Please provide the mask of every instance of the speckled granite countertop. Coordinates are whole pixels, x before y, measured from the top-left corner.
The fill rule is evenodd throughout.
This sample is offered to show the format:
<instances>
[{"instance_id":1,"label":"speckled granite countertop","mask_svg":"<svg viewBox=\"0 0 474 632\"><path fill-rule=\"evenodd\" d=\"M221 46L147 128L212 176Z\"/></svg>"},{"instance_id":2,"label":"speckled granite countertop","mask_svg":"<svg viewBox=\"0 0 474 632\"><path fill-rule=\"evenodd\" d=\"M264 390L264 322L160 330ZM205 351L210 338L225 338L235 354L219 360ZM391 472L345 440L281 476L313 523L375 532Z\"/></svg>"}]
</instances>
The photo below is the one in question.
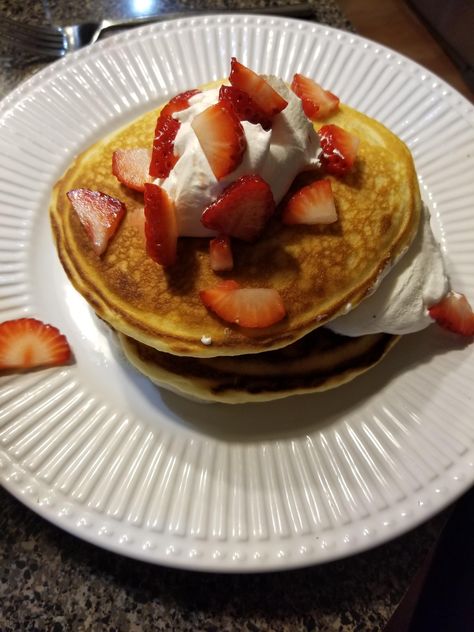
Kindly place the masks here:
<instances>
[{"instance_id":1,"label":"speckled granite countertop","mask_svg":"<svg viewBox=\"0 0 474 632\"><path fill-rule=\"evenodd\" d=\"M331 631L382 630L439 533L445 519L443 514L389 544L345 560L297 571L269 574L239 575L219 575L180 571L145 564L110 553L83 542L47 523L5 492L0 491L0 631L11 631L136 631L140 630L249 631L327 630ZM0 13L34 22L68 23L93 17L123 17L128 8L126 0L75 3L74 7L59 0L18 3L14 0L0 0ZM5 95L44 64L12 63L4 46L0 51L0 96ZM315 20L341 28L352 29L333 0L313 0ZM216 0L205 5L213 9L240 9L245 3ZM165 1L158 3L160 10L175 10L177 3ZM204 3L181 2L180 7L202 8ZM252 7L266 4L255 0Z\"/></svg>"}]
</instances>

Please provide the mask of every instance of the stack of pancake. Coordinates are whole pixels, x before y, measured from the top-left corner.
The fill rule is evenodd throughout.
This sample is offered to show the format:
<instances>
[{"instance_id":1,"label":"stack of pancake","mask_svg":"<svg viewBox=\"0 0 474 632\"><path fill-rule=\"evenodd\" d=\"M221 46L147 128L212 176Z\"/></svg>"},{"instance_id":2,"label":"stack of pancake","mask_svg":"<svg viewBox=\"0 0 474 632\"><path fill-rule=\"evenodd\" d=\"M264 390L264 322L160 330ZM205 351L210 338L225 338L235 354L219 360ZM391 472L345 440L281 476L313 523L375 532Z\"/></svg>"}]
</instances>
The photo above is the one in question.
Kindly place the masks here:
<instances>
[{"instance_id":1,"label":"stack of pancake","mask_svg":"<svg viewBox=\"0 0 474 632\"><path fill-rule=\"evenodd\" d=\"M50 210L53 232L61 261L73 285L85 298L96 313L116 331L126 357L140 371L158 385L199 400L233 403L270 400L290 395L325 390L342 384L376 364L394 344L398 337L383 333L352 338L334 334L323 325L356 306L371 294L379 279L407 249L416 234L421 214L421 201L412 158L406 146L381 124L342 104L338 113L323 122L336 124L360 137L358 157L352 172L343 178L331 178L338 215L337 223L322 226L284 226L277 211L257 243L233 242L234 270L224 275L211 271L208 238L179 238L177 264L165 269L146 255L143 222L143 195L121 185L111 173L112 153L117 149L151 146L158 111L151 112L102 140L79 156L55 186ZM223 277L235 279L243 287L266 287L278 289L288 312L286 318L270 328L249 330L222 321L202 304L198 291L216 286ZM66 194L76 187L102 191L126 203L127 215L103 255L97 256Z\"/></svg>"}]
</instances>

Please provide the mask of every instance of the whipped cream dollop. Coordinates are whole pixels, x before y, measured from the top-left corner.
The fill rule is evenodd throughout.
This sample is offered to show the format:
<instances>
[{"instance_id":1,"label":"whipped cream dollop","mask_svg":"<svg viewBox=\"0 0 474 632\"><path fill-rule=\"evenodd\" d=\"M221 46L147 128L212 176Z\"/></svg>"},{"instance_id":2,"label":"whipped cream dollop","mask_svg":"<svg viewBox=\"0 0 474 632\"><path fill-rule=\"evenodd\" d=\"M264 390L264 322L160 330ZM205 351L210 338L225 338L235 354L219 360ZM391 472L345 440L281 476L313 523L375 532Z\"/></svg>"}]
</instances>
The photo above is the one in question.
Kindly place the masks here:
<instances>
[{"instance_id":1,"label":"whipped cream dollop","mask_svg":"<svg viewBox=\"0 0 474 632\"><path fill-rule=\"evenodd\" d=\"M406 334L415 332L425 328L433 322L428 312L428 308L441 300L449 290L449 283L442 254L431 229L429 209L424 205L423 216L415 238L408 250L386 275L372 295L347 314L339 317L327 324L328 328L337 333L349 336L356 336L375 333Z\"/></svg>"},{"instance_id":2,"label":"whipped cream dollop","mask_svg":"<svg viewBox=\"0 0 474 632\"><path fill-rule=\"evenodd\" d=\"M175 204L179 236L206 237L216 234L201 224L201 215L205 208L217 199L226 187L245 174L258 174L269 184L276 204L283 198L297 174L304 169L317 167L319 163L319 137L302 109L301 100L278 78L270 77L266 80L288 103L285 109L272 119L272 128L266 132L261 125L242 121L247 147L240 165L227 176L218 181L214 175L198 140L191 126L194 117L218 101L219 88L207 90L190 97L189 107L173 115L181 124L175 140L175 151L180 157L166 179L159 179L155 182L164 188Z\"/></svg>"}]
</instances>

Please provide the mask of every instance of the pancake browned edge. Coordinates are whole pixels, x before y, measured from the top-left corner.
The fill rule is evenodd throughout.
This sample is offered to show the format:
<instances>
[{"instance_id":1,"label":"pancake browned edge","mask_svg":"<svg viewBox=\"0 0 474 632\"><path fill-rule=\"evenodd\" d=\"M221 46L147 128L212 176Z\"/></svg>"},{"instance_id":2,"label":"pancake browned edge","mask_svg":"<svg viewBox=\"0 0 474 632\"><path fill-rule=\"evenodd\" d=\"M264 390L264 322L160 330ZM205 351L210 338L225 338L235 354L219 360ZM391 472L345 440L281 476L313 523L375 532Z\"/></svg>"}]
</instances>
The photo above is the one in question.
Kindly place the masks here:
<instances>
[{"instance_id":1,"label":"pancake browned edge","mask_svg":"<svg viewBox=\"0 0 474 632\"><path fill-rule=\"evenodd\" d=\"M271 287L279 291L287 309L287 318L268 329L247 330L225 323L205 308L199 297L199 291L216 285L222 279L210 267L208 239L179 238L178 261L172 268L164 269L146 256L143 232L143 196L119 184L111 172L112 151L119 148L151 146L157 112L150 113L97 143L78 157L54 188L50 210L53 232L61 262L72 283L102 319L117 331L158 350L180 356L205 357L260 353L287 346L344 312L350 304L353 308L370 293L380 277L410 245L419 224L421 201L411 153L401 141L381 124L342 104L339 113L323 122L335 123L359 136L361 142L354 170L344 178L331 178L338 215L337 223L324 226L283 226L278 213L271 219L263 236L253 245L234 240L233 247L235 266L230 276L245 287ZM121 200L127 205L127 215L102 258L96 255L65 193L74 187L100 190ZM202 344L203 337L213 340L211 345Z\"/></svg>"},{"instance_id":2,"label":"pancake browned edge","mask_svg":"<svg viewBox=\"0 0 474 632\"><path fill-rule=\"evenodd\" d=\"M281 349L258 354L213 358L198 358L182 357L158 351L119 333L119 340L128 361L156 385L198 401L237 404L275 400L289 396L325 391L344 384L376 365L395 344L400 337L388 334L375 334L352 338L336 334L323 327L315 330L296 342Z\"/></svg>"}]
</instances>

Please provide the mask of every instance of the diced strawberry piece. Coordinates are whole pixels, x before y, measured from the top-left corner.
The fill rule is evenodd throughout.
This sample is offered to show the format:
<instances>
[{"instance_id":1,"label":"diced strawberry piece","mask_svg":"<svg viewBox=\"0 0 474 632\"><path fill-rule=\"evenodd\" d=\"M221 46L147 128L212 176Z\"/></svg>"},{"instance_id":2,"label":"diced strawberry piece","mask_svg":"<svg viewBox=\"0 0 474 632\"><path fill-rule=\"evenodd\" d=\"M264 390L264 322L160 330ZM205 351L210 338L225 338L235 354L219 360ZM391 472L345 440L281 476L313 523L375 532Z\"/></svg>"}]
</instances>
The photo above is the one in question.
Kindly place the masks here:
<instances>
[{"instance_id":1,"label":"diced strawberry piece","mask_svg":"<svg viewBox=\"0 0 474 632\"><path fill-rule=\"evenodd\" d=\"M178 234L174 203L163 188L155 184L145 183L144 202L146 250L148 255L155 261L165 267L173 265L176 261L177 255L177 244Z\"/></svg>"},{"instance_id":2,"label":"diced strawberry piece","mask_svg":"<svg viewBox=\"0 0 474 632\"><path fill-rule=\"evenodd\" d=\"M329 224L337 221L337 214L330 180L325 179L321 180L317 180L303 187L294 194L290 199L282 214L282 221L286 224Z\"/></svg>"},{"instance_id":3,"label":"diced strawberry piece","mask_svg":"<svg viewBox=\"0 0 474 632\"><path fill-rule=\"evenodd\" d=\"M174 142L180 127L180 122L169 116L159 116L156 126L151 159L149 167L149 175L155 178L166 178L176 163L178 158L174 153Z\"/></svg>"},{"instance_id":4,"label":"diced strawberry piece","mask_svg":"<svg viewBox=\"0 0 474 632\"><path fill-rule=\"evenodd\" d=\"M474 336L474 314L470 305L465 295L452 291L442 300L429 308L429 314L438 324L444 328L464 336Z\"/></svg>"},{"instance_id":5,"label":"diced strawberry piece","mask_svg":"<svg viewBox=\"0 0 474 632\"><path fill-rule=\"evenodd\" d=\"M117 230L126 210L125 204L119 200L104 193L87 189L76 189L68 192L67 195L84 228L92 243L92 247L99 256L104 253L110 240Z\"/></svg>"},{"instance_id":6,"label":"diced strawberry piece","mask_svg":"<svg viewBox=\"0 0 474 632\"><path fill-rule=\"evenodd\" d=\"M272 123L271 117L267 116L248 94L233 86L222 85L219 91L219 100L229 103L233 108L240 121L247 121L253 124L260 124L266 130L271 129Z\"/></svg>"},{"instance_id":7,"label":"diced strawberry piece","mask_svg":"<svg viewBox=\"0 0 474 632\"><path fill-rule=\"evenodd\" d=\"M33 318L22 318L14 320L6 321L0 324L0 370L21 370L42 367L63 365L71 360L71 350L66 338L57 328Z\"/></svg>"},{"instance_id":8,"label":"diced strawberry piece","mask_svg":"<svg viewBox=\"0 0 474 632\"><path fill-rule=\"evenodd\" d=\"M156 123L152 154L149 166L149 175L155 178L167 178L178 159L174 152L174 142L180 127L180 122L173 118L173 114L189 107L189 99L200 91L196 89L187 91L177 95L170 100L162 109Z\"/></svg>"},{"instance_id":9,"label":"diced strawberry piece","mask_svg":"<svg viewBox=\"0 0 474 632\"><path fill-rule=\"evenodd\" d=\"M209 309L213 311L221 318L227 322L250 328L261 328L270 326L278 322L285 317L286 311L281 297L277 290L266 288L242 288L234 281L226 281L215 287L200 292L200 297L204 305Z\"/></svg>"},{"instance_id":10,"label":"diced strawberry piece","mask_svg":"<svg viewBox=\"0 0 474 632\"><path fill-rule=\"evenodd\" d=\"M231 72L229 78L231 85L248 94L265 115L271 118L286 108L287 102L279 93L274 90L264 78L242 64L234 57L231 60Z\"/></svg>"},{"instance_id":11,"label":"diced strawberry piece","mask_svg":"<svg viewBox=\"0 0 474 632\"><path fill-rule=\"evenodd\" d=\"M202 224L207 228L232 237L251 242L258 238L275 209L275 204L270 187L264 179L257 175L246 175L241 177L226 188L217 200L207 207L203 212L201 219Z\"/></svg>"},{"instance_id":12,"label":"diced strawberry piece","mask_svg":"<svg viewBox=\"0 0 474 632\"><path fill-rule=\"evenodd\" d=\"M327 172L337 176L344 176L353 166L357 155L359 144L359 138L350 132L334 124L324 125L319 131L320 141L322 151L321 158L321 162Z\"/></svg>"},{"instance_id":13,"label":"diced strawberry piece","mask_svg":"<svg viewBox=\"0 0 474 632\"><path fill-rule=\"evenodd\" d=\"M210 261L212 270L216 272L223 272L233 270L233 257L230 238L226 235L222 235L210 240Z\"/></svg>"},{"instance_id":14,"label":"diced strawberry piece","mask_svg":"<svg viewBox=\"0 0 474 632\"><path fill-rule=\"evenodd\" d=\"M192 127L215 176L219 180L226 176L237 168L241 163L246 147L246 141L244 131L238 118L231 107L224 102L219 102L207 108L195 117L192 123Z\"/></svg>"},{"instance_id":15,"label":"diced strawberry piece","mask_svg":"<svg viewBox=\"0 0 474 632\"><path fill-rule=\"evenodd\" d=\"M160 113L160 116L170 116L175 113L183 110L189 107L189 99L201 91L197 89L192 89L177 95L170 100L163 108Z\"/></svg>"},{"instance_id":16,"label":"diced strawberry piece","mask_svg":"<svg viewBox=\"0 0 474 632\"><path fill-rule=\"evenodd\" d=\"M150 181L149 170L151 155L151 150L143 148L133 148L131 149L119 149L113 152L112 161L112 173L121 183L128 187L137 191L144 192L144 183Z\"/></svg>"},{"instance_id":17,"label":"diced strawberry piece","mask_svg":"<svg viewBox=\"0 0 474 632\"><path fill-rule=\"evenodd\" d=\"M323 119L337 112L339 105L339 98L329 91L325 90L318 84L311 79L303 75L296 73L291 84L291 88L296 95L301 99L304 112L309 119L314 121L319 119Z\"/></svg>"}]
</instances>

